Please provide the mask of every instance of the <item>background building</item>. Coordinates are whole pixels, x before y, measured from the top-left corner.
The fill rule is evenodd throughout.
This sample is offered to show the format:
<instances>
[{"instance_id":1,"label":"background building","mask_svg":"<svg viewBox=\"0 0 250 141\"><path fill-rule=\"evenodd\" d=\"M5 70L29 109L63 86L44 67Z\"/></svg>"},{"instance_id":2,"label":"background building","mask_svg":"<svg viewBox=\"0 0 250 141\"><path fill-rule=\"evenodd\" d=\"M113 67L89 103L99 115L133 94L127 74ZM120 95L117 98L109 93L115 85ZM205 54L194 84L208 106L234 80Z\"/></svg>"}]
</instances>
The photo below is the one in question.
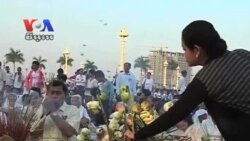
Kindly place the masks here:
<instances>
[{"instance_id":1,"label":"background building","mask_svg":"<svg viewBox=\"0 0 250 141\"><path fill-rule=\"evenodd\" d=\"M164 75L166 76L167 75L163 73L165 72L166 74L166 68L164 68L164 63L166 62L167 58L167 51L162 48L159 49L151 50L151 52L149 56L149 61L150 69L147 71L150 71L152 74L154 81L155 86L158 87L162 87L165 79L166 82Z\"/></svg>"},{"instance_id":2,"label":"background building","mask_svg":"<svg viewBox=\"0 0 250 141\"><path fill-rule=\"evenodd\" d=\"M190 82L191 80L192 75L192 71L190 67L188 65L185 60L184 53L174 52L170 52L163 48L158 48L160 49L154 49L150 51L149 60L150 68L149 70L152 74L154 80L155 86L161 88L163 87L171 89L176 89L178 86L179 79L181 75L181 71L184 70L188 71L187 72L187 82Z\"/></svg>"}]
</instances>

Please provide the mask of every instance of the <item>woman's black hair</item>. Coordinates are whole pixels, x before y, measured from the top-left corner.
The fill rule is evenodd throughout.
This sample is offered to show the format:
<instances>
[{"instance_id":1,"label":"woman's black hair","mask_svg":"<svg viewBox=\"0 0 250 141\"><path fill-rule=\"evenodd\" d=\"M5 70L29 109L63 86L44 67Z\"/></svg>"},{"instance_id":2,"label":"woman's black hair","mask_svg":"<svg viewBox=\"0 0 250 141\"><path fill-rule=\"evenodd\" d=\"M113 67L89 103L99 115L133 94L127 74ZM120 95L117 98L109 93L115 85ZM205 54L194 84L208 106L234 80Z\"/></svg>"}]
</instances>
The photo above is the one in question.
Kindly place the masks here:
<instances>
[{"instance_id":1,"label":"woman's black hair","mask_svg":"<svg viewBox=\"0 0 250 141\"><path fill-rule=\"evenodd\" d=\"M211 59L217 58L221 56L225 53L227 49L227 45L225 41L224 40L220 38L220 36L212 24L206 21L202 20L198 20L191 23L184 28L182 32L182 40L188 48L192 50L193 49L195 48L195 45L202 47L207 54L210 60Z\"/></svg>"}]
</instances>

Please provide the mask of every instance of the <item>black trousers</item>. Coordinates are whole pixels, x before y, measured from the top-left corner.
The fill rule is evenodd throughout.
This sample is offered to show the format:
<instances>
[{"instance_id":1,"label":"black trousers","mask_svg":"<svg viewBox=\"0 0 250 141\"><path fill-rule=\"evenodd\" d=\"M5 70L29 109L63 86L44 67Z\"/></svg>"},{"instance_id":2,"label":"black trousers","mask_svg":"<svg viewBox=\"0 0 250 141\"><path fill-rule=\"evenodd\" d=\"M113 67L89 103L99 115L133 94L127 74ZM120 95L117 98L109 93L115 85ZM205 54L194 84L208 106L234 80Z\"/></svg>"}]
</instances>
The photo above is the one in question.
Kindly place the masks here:
<instances>
[{"instance_id":1,"label":"black trousers","mask_svg":"<svg viewBox=\"0 0 250 141\"><path fill-rule=\"evenodd\" d=\"M151 95L151 91L147 89L143 89L142 91L145 96L150 96Z\"/></svg>"},{"instance_id":2,"label":"black trousers","mask_svg":"<svg viewBox=\"0 0 250 141\"><path fill-rule=\"evenodd\" d=\"M226 141L240 141L249 140L250 130L250 115L243 113L239 111L233 110L232 109L227 107L224 105L209 101L211 102L206 101L205 103L209 112L215 121L221 133L225 140Z\"/></svg>"}]
</instances>

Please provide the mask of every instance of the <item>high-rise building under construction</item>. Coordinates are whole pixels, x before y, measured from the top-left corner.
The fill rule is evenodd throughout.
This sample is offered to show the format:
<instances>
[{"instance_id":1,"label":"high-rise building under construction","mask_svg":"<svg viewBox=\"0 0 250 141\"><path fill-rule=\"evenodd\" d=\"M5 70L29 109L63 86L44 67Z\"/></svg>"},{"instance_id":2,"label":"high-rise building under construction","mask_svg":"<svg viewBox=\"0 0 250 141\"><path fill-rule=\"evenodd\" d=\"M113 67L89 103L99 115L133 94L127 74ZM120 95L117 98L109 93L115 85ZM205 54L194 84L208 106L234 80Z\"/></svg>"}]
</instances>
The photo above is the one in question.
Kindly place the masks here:
<instances>
[{"instance_id":1,"label":"high-rise building under construction","mask_svg":"<svg viewBox=\"0 0 250 141\"><path fill-rule=\"evenodd\" d=\"M149 59L150 67L149 71L151 72L153 77L155 86L160 88L164 87L170 89L177 89L179 81L181 75L181 71L186 70L187 72L187 82L190 82L192 75L191 69L188 65L185 60L184 53L174 52L167 51L167 49L165 48L160 48L158 49L154 49L150 51Z\"/></svg>"}]
</instances>

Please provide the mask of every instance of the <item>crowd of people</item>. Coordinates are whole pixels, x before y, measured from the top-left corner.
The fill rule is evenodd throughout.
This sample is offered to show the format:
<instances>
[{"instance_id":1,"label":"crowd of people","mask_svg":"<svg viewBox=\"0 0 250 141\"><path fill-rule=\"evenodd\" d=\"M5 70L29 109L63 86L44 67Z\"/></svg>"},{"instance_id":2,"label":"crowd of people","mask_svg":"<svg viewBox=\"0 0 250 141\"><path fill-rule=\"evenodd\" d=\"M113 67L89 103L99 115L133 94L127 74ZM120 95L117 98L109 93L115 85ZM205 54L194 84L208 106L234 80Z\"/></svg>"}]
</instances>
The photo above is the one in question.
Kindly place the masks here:
<instances>
[{"instance_id":1,"label":"crowd of people","mask_svg":"<svg viewBox=\"0 0 250 141\"><path fill-rule=\"evenodd\" d=\"M136 103L140 103L147 100L157 112L158 116L165 112L163 107L166 102L177 100L182 93L178 90L160 89L154 88L154 82L149 71L142 82L142 86L138 89L135 76L130 72L131 64L126 62L124 65L124 70L117 75L114 81L110 81L106 79L104 73L100 70L90 70L87 72L82 69L77 70L74 76L68 77L64 73L63 68L58 69L56 78L51 82L46 84L44 75L39 68L39 63L35 61L32 64L32 70L25 76L22 72L20 67L17 68L17 72L12 73L7 65L4 70L0 68L1 76L1 113L2 117L7 118L9 108L16 108L22 111L28 109L30 111L37 107L36 116L45 118L39 120L39 124L32 128L32 140L60 139L65 140L77 140L73 137L79 132L81 128L87 127L92 129L92 132L96 132L93 130L98 126L106 124L103 118L103 113L94 114L86 108L86 104L91 101L96 99L96 95L98 90L106 95L105 99L102 103L106 117L109 117L111 113L115 110L115 104L122 101L119 96L120 88L125 85L128 86L131 96L130 100L126 103L128 111ZM211 118L204 108L202 109L197 109L191 117L196 117L189 119L185 119L176 125L179 131L171 133L177 137L180 136L190 136L195 140L199 140L206 134L212 135L221 139L221 136L219 132L213 133L218 130ZM195 123L195 129L187 130L187 129L192 127L193 123ZM94 133L92 139L95 141L96 137ZM181 82L186 80L183 78ZM67 120L63 119L67 116Z\"/></svg>"}]
</instances>

